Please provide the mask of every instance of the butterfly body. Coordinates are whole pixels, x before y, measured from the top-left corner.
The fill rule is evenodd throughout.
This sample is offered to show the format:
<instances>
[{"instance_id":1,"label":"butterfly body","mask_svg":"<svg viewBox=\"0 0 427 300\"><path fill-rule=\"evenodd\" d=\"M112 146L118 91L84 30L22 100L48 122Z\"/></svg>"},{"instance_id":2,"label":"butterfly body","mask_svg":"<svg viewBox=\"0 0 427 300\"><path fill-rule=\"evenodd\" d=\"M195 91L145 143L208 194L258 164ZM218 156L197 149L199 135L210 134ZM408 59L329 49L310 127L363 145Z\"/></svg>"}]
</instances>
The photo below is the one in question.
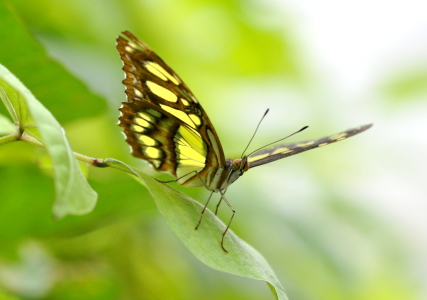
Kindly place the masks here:
<instances>
[{"instance_id":1,"label":"butterfly body","mask_svg":"<svg viewBox=\"0 0 427 300\"><path fill-rule=\"evenodd\" d=\"M224 196L226 189L249 169L270 162L342 140L368 129L372 124L361 126L319 139L261 149L250 155L235 159L226 159L221 144L214 128L199 102L190 90L175 72L145 44L129 32L125 31L117 39L117 49L124 64L123 69L126 75L123 81L126 88L127 102L123 102L120 111L119 124L123 129L127 142L131 147L131 152L134 156L148 161L155 170L168 173L177 179L173 180L186 187L204 187L213 192L219 192L221 196L220 202L224 200L232 210L233 214L223 235L221 244L224 251L224 237L234 216L234 210ZM199 222L196 228L200 225L201 217ZM207 203L202 212L206 209Z\"/></svg>"}]
</instances>

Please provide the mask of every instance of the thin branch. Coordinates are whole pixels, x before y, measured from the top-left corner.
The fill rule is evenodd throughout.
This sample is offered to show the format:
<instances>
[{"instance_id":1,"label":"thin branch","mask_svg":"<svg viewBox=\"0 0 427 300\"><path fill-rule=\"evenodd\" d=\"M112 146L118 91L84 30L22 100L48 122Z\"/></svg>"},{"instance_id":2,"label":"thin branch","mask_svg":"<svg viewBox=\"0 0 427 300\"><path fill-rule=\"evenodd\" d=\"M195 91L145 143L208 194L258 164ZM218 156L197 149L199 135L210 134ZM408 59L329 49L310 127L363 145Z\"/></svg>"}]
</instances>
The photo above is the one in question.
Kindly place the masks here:
<instances>
[{"instance_id":1,"label":"thin branch","mask_svg":"<svg viewBox=\"0 0 427 300\"><path fill-rule=\"evenodd\" d=\"M136 175L135 171L133 171L133 168L120 161L110 158L103 159L97 158L93 158L73 151L75 158L79 161L95 167L102 168L111 167L128 173L134 175ZM11 137L7 136L0 138L0 145L2 144L3 138L6 142L4 143L20 140L39 147L45 148L44 144L34 137L27 134L23 133L20 138L16 134ZM121 165L113 163L118 161ZM6 137L9 137L10 141L7 141Z\"/></svg>"},{"instance_id":2,"label":"thin branch","mask_svg":"<svg viewBox=\"0 0 427 300\"><path fill-rule=\"evenodd\" d=\"M8 135L0 137L0 146L9 143L14 142L19 140L19 134L18 134L15 132Z\"/></svg>"}]
</instances>

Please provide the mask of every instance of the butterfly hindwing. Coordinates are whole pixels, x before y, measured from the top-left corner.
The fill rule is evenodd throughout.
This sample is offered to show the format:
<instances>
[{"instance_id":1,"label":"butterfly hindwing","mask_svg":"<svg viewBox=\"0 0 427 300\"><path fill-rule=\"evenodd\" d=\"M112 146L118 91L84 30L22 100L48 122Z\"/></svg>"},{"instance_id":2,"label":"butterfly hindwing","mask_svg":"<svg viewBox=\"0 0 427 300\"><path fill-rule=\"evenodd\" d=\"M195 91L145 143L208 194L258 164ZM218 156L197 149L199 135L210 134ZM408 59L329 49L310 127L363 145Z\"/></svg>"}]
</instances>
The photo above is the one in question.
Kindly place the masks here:
<instances>
[{"instance_id":1,"label":"butterfly hindwing","mask_svg":"<svg viewBox=\"0 0 427 300\"><path fill-rule=\"evenodd\" d=\"M127 31L117 38L117 48L124 64L125 78L123 82L126 88L127 102L123 103L119 125L123 127L127 142L131 145L133 155L148 161L157 170L167 172L178 178L184 176L178 183L188 186L199 186L205 184L199 180L206 174L212 173L220 166L226 164L222 148L214 128L200 104L189 89L172 69L145 44Z\"/></svg>"},{"instance_id":2,"label":"butterfly hindwing","mask_svg":"<svg viewBox=\"0 0 427 300\"><path fill-rule=\"evenodd\" d=\"M336 142L340 141L369 129L373 124L369 124L349 129L345 131L318 139L314 140L309 140L296 143L281 145L258 151L251 155L250 155L248 159L250 167L251 168L290 156L295 155L308 150L320 147Z\"/></svg>"}]
</instances>

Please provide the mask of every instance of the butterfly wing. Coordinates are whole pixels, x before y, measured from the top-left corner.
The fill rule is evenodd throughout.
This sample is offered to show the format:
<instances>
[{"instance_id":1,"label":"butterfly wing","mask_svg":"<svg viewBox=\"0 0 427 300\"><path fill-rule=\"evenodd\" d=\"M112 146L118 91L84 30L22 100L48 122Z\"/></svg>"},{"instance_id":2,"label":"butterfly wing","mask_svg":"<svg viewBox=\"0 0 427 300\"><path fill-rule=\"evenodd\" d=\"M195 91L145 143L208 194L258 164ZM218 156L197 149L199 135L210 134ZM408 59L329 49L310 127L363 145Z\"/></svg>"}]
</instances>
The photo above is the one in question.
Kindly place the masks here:
<instances>
[{"instance_id":1,"label":"butterfly wing","mask_svg":"<svg viewBox=\"0 0 427 300\"><path fill-rule=\"evenodd\" d=\"M205 112L190 90L175 72L145 44L129 32L125 30L117 39L117 48L124 65L125 78L123 82L126 88L127 100L120 109L119 126L123 127L127 142L131 146L133 155L148 161L156 170L166 172L180 179L178 183L187 186L200 186L209 181L209 177L214 175L219 166L225 166L225 159L222 148L214 128Z\"/></svg>"},{"instance_id":2,"label":"butterfly wing","mask_svg":"<svg viewBox=\"0 0 427 300\"><path fill-rule=\"evenodd\" d=\"M362 132L370 128L373 124L369 124L349 129L345 131L318 139L314 140L309 140L301 142L276 146L271 148L261 150L256 152L248 157L249 167L252 168L258 166L277 160L300 153L308 150L320 147L343 140Z\"/></svg>"}]
</instances>

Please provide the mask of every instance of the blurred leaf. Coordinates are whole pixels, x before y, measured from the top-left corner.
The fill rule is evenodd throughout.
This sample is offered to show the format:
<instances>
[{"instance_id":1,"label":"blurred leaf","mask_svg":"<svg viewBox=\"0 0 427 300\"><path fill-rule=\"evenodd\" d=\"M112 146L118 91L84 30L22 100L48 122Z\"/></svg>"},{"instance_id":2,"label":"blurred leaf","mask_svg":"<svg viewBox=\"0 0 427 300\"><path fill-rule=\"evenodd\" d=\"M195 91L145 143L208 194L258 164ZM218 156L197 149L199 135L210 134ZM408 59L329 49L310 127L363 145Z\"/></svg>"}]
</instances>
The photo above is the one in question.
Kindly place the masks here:
<instances>
[{"instance_id":1,"label":"blurred leaf","mask_svg":"<svg viewBox=\"0 0 427 300\"><path fill-rule=\"evenodd\" d=\"M0 300L18 300L21 299L10 295L8 295L4 293L0 290Z\"/></svg>"},{"instance_id":2,"label":"blurred leaf","mask_svg":"<svg viewBox=\"0 0 427 300\"><path fill-rule=\"evenodd\" d=\"M0 40L0 63L4 65L13 73L32 91L36 98L41 100L57 119L66 122L79 118L90 116L105 109L105 101L91 93L86 86L72 75L61 65L48 56L46 52L39 42L31 35L26 27L13 11L7 1L0 1L0 23L2 27L8 30L2 30L2 36Z\"/></svg>"},{"instance_id":3,"label":"blurred leaf","mask_svg":"<svg viewBox=\"0 0 427 300\"><path fill-rule=\"evenodd\" d=\"M153 178L143 173L131 169L141 179L143 184L147 187L154 199L159 210L174 233L199 260L214 269L253 279L266 281L271 288L277 299L287 299L284 289L271 268L262 255L249 245L238 237L230 230L227 233L225 239L225 246L229 253L225 253L220 246L221 236L225 229L224 223L210 211L206 210L201 225L198 230L194 229L199 219L203 206L198 202L172 188L168 185L159 182ZM117 161L109 160L108 162L115 165L127 166Z\"/></svg>"},{"instance_id":4,"label":"blurred leaf","mask_svg":"<svg viewBox=\"0 0 427 300\"><path fill-rule=\"evenodd\" d=\"M406 101L412 97L416 97L419 99L425 99L425 97L418 97L416 96L420 96L427 95L427 70L418 68L415 70L410 70L406 72L401 72L384 85L381 89L388 99L401 102L402 101Z\"/></svg>"},{"instance_id":5,"label":"blurred leaf","mask_svg":"<svg viewBox=\"0 0 427 300\"><path fill-rule=\"evenodd\" d=\"M0 65L0 88L4 89L7 95L1 94L3 100L8 106L8 110L17 114L13 117L20 123L21 128L27 131L27 127L35 137L43 142L52 160L55 178L56 194L56 199L53 210L56 217L60 218L68 214L84 214L90 212L94 207L96 203L97 193L91 189L79 167L78 163L66 138L62 128L52 115L31 93L19 80L4 67ZM5 95L8 99L3 99Z\"/></svg>"},{"instance_id":6,"label":"blurred leaf","mask_svg":"<svg viewBox=\"0 0 427 300\"><path fill-rule=\"evenodd\" d=\"M0 135L4 135L9 134L15 131L16 129L14 125L9 119L4 116L0 114Z\"/></svg>"},{"instance_id":7,"label":"blurred leaf","mask_svg":"<svg viewBox=\"0 0 427 300\"><path fill-rule=\"evenodd\" d=\"M67 240L124 220L129 221L142 220L148 211L155 211L154 203L150 199L149 193L126 175L120 174L115 170L99 169L95 171L114 174L113 179L90 183L99 193L99 198L102 199L91 213L81 216L68 216L60 220L54 220L50 209L55 196L53 184L51 178L44 176L39 169L31 165L14 165L0 167L0 228L5 229L0 231L0 240L2 244L0 251L1 256L13 257L16 251L15 247L25 239L60 240ZM79 249L72 249L75 254ZM10 143L7 147L16 146ZM22 146L28 146L21 142Z\"/></svg>"}]
</instances>

